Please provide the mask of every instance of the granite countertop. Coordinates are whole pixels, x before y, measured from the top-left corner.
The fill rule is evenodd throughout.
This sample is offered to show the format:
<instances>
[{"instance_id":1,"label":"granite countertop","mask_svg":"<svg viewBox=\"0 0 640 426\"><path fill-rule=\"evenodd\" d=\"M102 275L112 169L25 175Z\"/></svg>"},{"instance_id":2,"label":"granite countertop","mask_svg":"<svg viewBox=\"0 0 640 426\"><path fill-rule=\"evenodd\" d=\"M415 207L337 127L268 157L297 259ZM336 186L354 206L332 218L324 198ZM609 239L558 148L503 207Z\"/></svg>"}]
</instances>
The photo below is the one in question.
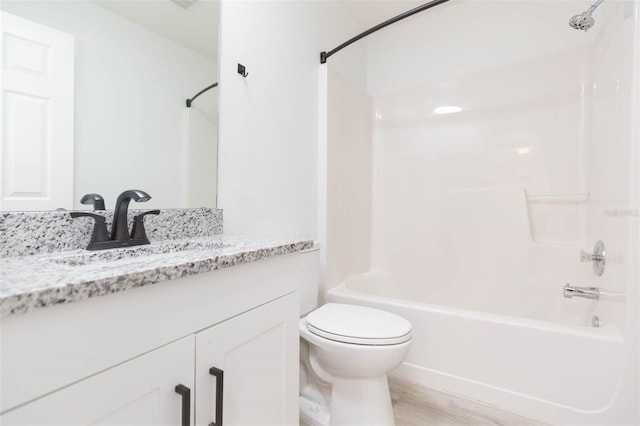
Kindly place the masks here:
<instances>
[{"instance_id":1,"label":"granite countertop","mask_svg":"<svg viewBox=\"0 0 640 426\"><path fill-rule=\"evenodd\" d=\"M211 271L280 255L302 251L313 246L314 241L260 238L217 235L208 237L164 241L145 246L98 251L70 250L52 253L0 258L0 317L59 304L69 303L108 294Z\"/></svg>"}]
</instances>

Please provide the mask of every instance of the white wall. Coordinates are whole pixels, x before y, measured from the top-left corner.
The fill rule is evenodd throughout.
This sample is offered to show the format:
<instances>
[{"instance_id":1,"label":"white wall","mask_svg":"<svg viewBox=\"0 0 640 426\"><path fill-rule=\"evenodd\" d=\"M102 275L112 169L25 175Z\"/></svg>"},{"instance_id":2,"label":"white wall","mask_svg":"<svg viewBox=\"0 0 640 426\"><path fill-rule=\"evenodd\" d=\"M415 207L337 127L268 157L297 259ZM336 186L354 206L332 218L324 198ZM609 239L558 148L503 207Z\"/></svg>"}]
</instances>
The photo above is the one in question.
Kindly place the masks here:
<instances>
[{"instance_id":1,"label":"white wall","mask_svg":"<svg viewBox=\"0 0 640 426\"><path fill-rule=\"evenodd\" d=\"M640 398L640 262L634 261L640 258L640 220L630 220L628 230L630 235L628 256L630 260L627 265L629 284L627 288L626 331L629 337L625 373L625 380L620 393L625 395L629 409L633 416L633 423L640 423L640 405L636 403ZM631 192L630 205L636 209L640 207L640 128L637 124L637 120L633 120L629 129L629 133L631 140L631 150L629 160L631 170L629 176ZM637 1L635 2L633 39L636 43L633 47L632 64L636 77L640 68L640 12ZM630 112L634 118L640 116L640 79L635 78L635 82L631 86L631 99Z\"/></svg>"},{"instance_id":2,"label":"white wall","mask_svg":"<svg viewBox=\"0 0 640 426\"><path fill-rule=\"evenodd\" d=\"M217 137L218 133L217 116L211 118L200 111L195 103L185 111L187 151L186 178L187 207L216 206L217 190L217 158L218 148ZM217 93L209 95L217 100Z\"/></svg>"},{"instance_id":3,"label":"white wall","mask_svg":"<svg viewBox=\"0 0 640 426\"><path fill-rule=\"evenodd\" d=\"M8 1L1 2L1 9L71 34L76 38L75 133L75 157L74 198L77 208L79 199L84 193L97 192L105 197L107 208L111 208L118 194L125 189L137 188L148 191L153 198L144 208L182 207L186 201L184 192L185 168L184 132L186 99L217 80L217 63L87 1ZM216 115L216 95L208 92L194 102L194 106L203 110L209 115Z\"/></svg>"},{"instance_id":4,"label":"white wall","mask_svg":"<svg viewBox=\"0 0 640 426\"><path fill-rule=\"evenodd\" d=\"M319 75L319 53L334 47L356 32L354 24L338 2L328 1L223 1L221 12L220 89L219 207L225 210L225 233L262 235L273 234L314 238L318 236L318 175L323 172L318 168ZM244 78L237 74L237 62L246 65L249 76Z\"/></svg>"}]
</instances>

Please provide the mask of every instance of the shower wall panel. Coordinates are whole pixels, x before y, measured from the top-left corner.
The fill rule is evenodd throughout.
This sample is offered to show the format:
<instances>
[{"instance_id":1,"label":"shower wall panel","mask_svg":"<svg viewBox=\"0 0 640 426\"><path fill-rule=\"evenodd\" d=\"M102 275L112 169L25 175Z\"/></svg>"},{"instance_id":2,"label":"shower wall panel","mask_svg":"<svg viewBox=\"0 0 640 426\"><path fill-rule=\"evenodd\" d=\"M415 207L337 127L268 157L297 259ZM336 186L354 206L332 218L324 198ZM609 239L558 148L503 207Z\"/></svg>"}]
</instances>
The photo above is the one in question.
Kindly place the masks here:
<instances>
[{"instance_id":1,"label":"shower wall panel","mask_svg":"<svg viewBox=\"0 0 640 426\"><path fill-rule=\"evenodd\" d=\"M371 99L363 90L352 83L330 65L328 71L328 102L327 199L327 208L331 213L327 219L327 251L330 255L327 260L327 286L331 287L341 282L352 274L369 271L370 267L371 227L371 184L372 150L371 146L372 122L372 110Z\"/></svg>"},{"instance_id":2,"label":"shower wall panel","mask_svg":"<svg viewBox=\"0 0 640 426\"><path fill-rule=\"evenodd\" d=\"M630 232L634 223L640 220L638 206L631 201L631 192L634 188L631 176L632 132L638 121L632 111L632 95L637 77L633 62L636 45L633 4L629 2L615 2L609 5L610 13L601 19L602 29L590 50L588 68L590 72L588 112L590 118L587 127L589 137L589 171L588 175L589 199L587 240L589 245L584 249L590 251L596 240L603 240L607 249L607 262L604 274L600 277L592 273L588 284L613 292L625 294L632 283L629 279L629 263L639 261L629 256ZM593 310L593 314L598 316L603 324L613 324L623 329L627 310L625 297L603 299Z\"/></svg>"},{"instance_id":3,"label":"shower wall panel","mask_svg":"<svg viewBox=\"0 0 640 426\"><path fill-rule=\"evenodd\" d=\"M593 279L590 267L579 262L579 250L589 250L595 241L588 233L590 215L594 133L590 126L594 118L592 84L594 50L598 49L622 3L615 3L599 12L598 25L586 33L571 29L566 22L575 12L575 2L501 2L484 1L450 4L373 35L368 42L368 89L374 102L373 173L373 269L387 271L395 277L399 294L420 287L428 302L578 325L589 325L595 309L592 305L562 298L562 286L568 282L580 285ZM513 215L527 218L525 232L515 232L509 225ZM507 205L491 201L498 194L506 200L513 188L524 194ZM431 218L447 211L449 220L444 222ZM492 230L482 240L474 229ZM480 296L483 289L491 294L492 302ZM444 106L455 112L443 115ZM529 24L520 26L524 14ZM611 67L621 66L613 57Z\"/></svg>"}]
</instances>

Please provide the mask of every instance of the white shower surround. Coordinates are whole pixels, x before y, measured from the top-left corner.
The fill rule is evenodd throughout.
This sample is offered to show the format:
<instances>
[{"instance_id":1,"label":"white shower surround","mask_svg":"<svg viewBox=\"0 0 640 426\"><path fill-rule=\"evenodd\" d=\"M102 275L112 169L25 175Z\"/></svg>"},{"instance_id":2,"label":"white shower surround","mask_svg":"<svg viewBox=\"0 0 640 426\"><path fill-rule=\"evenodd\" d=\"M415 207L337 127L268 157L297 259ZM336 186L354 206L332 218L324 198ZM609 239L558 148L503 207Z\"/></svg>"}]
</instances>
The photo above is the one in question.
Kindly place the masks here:
<instances>
[{"instance_id":1,"label":"white shower surround","mask_svg":"<svg viewBox=\"0 0 640 426\"><path fill-rule=\"evenodd\" d=\"M609 2L597 12L596 25L589 33L560 29L579 5L575 2L477 2L452 4L379 33L368 41L367 94L330 69L328 73L327 261L326 282L328 301L362 304L392 311L413 321L416 342L405 364L394 373L397 377L555 424L636 424L639 420L639 260L640 136L637 119L640 108L638 2ZM627 294L624 300L563 299L562 286L568 282ZM608 247L608 265L603 277L595 277L589 264L579 263L579 250L588 250L601 238ZM479 20L472 37L446 32L454 19L457 28L470 28L463 19ZM536 16L528 28L513 27L509 13ZM460 105L462 112L436 117L432 110L441 105ZM370 132L365 131L361 108L370 109ZM602 318L602 328L590 327L593 314ZM474 57L467 66L458 59ZM456 8L469 8L463 17Z\"/></svg>"}]
</instances>

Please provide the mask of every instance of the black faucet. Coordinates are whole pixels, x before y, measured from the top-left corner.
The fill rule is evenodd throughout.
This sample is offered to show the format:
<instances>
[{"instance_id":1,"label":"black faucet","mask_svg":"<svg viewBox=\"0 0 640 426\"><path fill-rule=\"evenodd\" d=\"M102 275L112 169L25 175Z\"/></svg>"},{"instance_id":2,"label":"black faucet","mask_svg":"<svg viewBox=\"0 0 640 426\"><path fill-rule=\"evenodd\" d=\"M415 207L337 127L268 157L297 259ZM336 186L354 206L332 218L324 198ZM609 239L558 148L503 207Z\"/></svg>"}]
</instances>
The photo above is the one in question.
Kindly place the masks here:
<instances>
[{"instance_id":1,"label":"black faucet","mask_svg":"<svg viewBox=\"0 0 640 426\"><path fill-rule=\"evenodd\" d=\"M126 241L130 240L130 236L128 226L128 208L129 204L132 199L137 202L145 202L151 199L151 196L145 192L140 190L127 190L120 194L117 199L113 219L110 240L115 241Z\"/></svg>"},{"instance_id":2,"label":"black faucet","mask_svg":"<svg viewBox=\"0 0 640 426\"><path fill-rule=\"evenodd\" d=\"M131 200L138 202L144 202L150 200L151 196L145 192L140 190L127 190L118 197L114 213L112 227L110 236L108 232L104 216L92 213L84 212L72 212L70 217L92 217L95 221L93 232L87 250L97 250L150 244L144 229L144 216L150 214L159 214L160 210L154 210L142 213L134 218L134 225L131 233L129 233L127 216L128 216L128 207Z\"/></svg>"}]
</instances>

